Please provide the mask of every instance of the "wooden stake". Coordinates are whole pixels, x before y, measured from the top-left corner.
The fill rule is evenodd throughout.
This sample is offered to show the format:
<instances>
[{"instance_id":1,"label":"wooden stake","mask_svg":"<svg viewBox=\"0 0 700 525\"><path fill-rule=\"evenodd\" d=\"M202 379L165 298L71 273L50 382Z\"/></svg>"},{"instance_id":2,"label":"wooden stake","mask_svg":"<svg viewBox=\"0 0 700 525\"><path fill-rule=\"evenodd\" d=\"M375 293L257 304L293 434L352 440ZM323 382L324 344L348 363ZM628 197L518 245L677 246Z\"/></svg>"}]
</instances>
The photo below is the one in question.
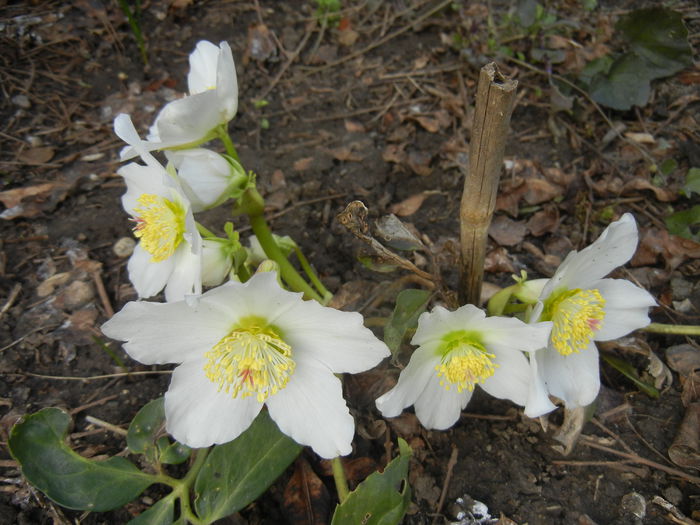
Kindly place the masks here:
<instances>
[{"instance_id":1,"label":"wooden stake","mask_svg":"<svg viewBox=\"0 0 700 525\"><path fill-rule=\"evenodd\" d=\"M493 214L502 166L507 133L515 99L517 81L504 78L494 62L481 68L476 97L474 120L470 145L469 164L465 181L460 211L461 250L462 260L460 283L460 302L479 305L483 276L483 270L489 225Z\"/></svg>"}]
</instances>

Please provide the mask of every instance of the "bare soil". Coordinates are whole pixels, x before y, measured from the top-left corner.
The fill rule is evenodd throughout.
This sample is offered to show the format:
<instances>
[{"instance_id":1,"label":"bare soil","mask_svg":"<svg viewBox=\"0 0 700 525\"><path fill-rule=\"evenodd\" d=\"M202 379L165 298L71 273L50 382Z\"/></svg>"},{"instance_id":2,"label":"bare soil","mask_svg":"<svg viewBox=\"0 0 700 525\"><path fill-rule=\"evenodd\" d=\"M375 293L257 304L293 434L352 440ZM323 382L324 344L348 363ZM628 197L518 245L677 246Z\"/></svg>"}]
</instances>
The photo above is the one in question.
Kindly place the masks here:
<instances>
[{"instance_id":1,"label":"bare soil","mask_svg":"<svg viewBox=\"0 0 700 525\"><path fill-rule=\"evenodd\" d=\"M334 219L351 200L364 201L372 219L395 212L427 241L448 287L457 287L458 215L479 68L495 56L488 46L487 4L427 0L345 1L338 26L322 28L309 1L144 1L141 26L148 44L150 64L144 67L130 29L116 2L0 1L1 75L0 196L0 354L0 524L125 523L161 494L154 488L123 510L89 515L62 509L26 483L5 445L10 428L19 417L48 406L62 407L75 416L71 445L86 458L124 453L124 436L87 421L86 415L126 428L139 407L167 389L168 375L130 360L118 345L102 337L98 326L135 296L126 276L126 258L115 251L117 240L132 234L119 200L125 188L117 172L120 143L110 126L117 113L128 112L143 133L161 106L186 90L187 56L198 40L229 41L236 57L241 109L229 127L245 167L257 172L275 233L294 237L336 297L337 307L361 311L370 320L388 316L397 290L422 284L403 272L375 273L356 260L365 247ZM553 437L562 415L551 415L547 429L511 404L477 393L459 423L448 432L425 432L411 412L384 422L372 402L394 384L399 370L385 363L379 369L346 379L347 397L357 421L356 450L347 460L352 484L385 464L398 435L407 440L415 452L411 464L413 499L406 524L458 522L457 513L474 498L505 524L689 524L700 519L698 472L672 463L667 455L692 400L693 375L674 372L653 400L615 369L603 364L603 388L596 411L571 455L562 456ZM662 323L697 324L700 314L700 245L669 235L663 221L668 212L698 203L678 196L684 172L700 163L697 66L655 85L650 105L627 113L606 111L579 94L571 111L554 111L546 65L499 57L500 70L520 83L486 269L486 282L503 286L523 268L532 277L550 276L567 252L592 242L612 218L630 210L637 217L642 241L636 258L618 276L636 280L660 299L652 317ZM560 42L568 61L551 67L569 79L602 46L615 49L614 20L638 2L619 2L585 13L578 1L547 5L573 27L560 32L578 45ZM326 523L335 502L328 467L308 451L264 496L226 523L309 523L285 496L297 470L309 466L328 491L315 492L316 523ZM665 362L667 347L687 342L697 352L697 341L642 333L603 349L632 363L647 383L656 380L646 369L651 352ZM677 2L697 47L700 12L692 2ZM675 158L679 166L659 185L648 164ZM511 40L512 50L526 54L550 37L539 35ZM227 209L208 214L203 222L221 233ZM621 139L610 133L610 125L652 138ZM512 3L493 1L492 15L502 22ZM676 507L677 517L652 501L658 495ZM412 262L429 271L428 257L417 253ZM248 236L245 220L236 225Z\"/></svg>"}]
</instances>

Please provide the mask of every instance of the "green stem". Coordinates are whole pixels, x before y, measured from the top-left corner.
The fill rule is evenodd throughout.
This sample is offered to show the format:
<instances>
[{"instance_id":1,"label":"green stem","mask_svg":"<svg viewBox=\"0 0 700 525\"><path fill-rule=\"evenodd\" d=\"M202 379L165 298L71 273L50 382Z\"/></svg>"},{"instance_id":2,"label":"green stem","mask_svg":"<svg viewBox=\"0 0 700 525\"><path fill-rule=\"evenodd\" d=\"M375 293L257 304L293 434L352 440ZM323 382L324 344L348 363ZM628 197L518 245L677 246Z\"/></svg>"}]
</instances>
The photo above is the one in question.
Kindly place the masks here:
<instances>
[{"instance_id":1,"label":"green stem","mask_svg":"<svg viewBox=\"0 0 700 525\"><path fill-rule=\"evenodd\" d=\"M290 288L296 291L303 292L306 297L317 301L323 304L323 299L300 275L283 254L275 242L267 222L262 214L251 214L249 217L252 229L261 245L266 255L276 262L279 266L282 277Z\"/></svg>"},{"instance_id":2,"label":"green stem","mask_svg":"<svg viewBox=\"0 0 700 525\"><path fill-rule=\"evenodd\" d=\"M349 494L349 490L343 466L340 457L334 457L331 461L333 475L340 503L342 504L347 498Z\"/></svg>"},{"instance_id":3,"label":"green stem","mask_svg":"<svg viewBox=\"0 0 700 525\"><path fill-rule=\"evenodd\" d=\"M221 139L224 144L227 154L233 158L240 163L240 159L238 155L237 151L226 129L226 125L221 125L217 130L218 137Z\"/></svg>"},{"instance_id":4,"label":"green stem","mask_svg":"<svg viewBox=\"0 0 700 525\"><path fill-rule=\"evenodd\" d=\"M652 323L641 329L641 330L653 333L666 334L700 336L700 325L673 325L657 323Z\"/></svg>"},{"instance_id":5,"label":"green stem","mask_svg":"<svg viewBox=\"0 0 700 525\"><path fill-rule=\"evenodd\" d=\"M327 290L319 278L298 246L295 246L295 254L302 268L312 283L323 297L322 304L327 305L334 295Z\"/></svg>"},{"instance_id":6,"label":"green stem","mask_svg":"<svg viewBox=\"0 0 700 525\"><path fill-rule=\"evenodd\" d=\"M196 525L204 524L205 522L195 515L191 507L190 498L190 487L194 482L198 474L205 462L210 449L200 449L195 452L195 459L187 474L181 481L179 489L181 493L179 494L181 514L187 521Z\"/></svg>"}]
</instances>

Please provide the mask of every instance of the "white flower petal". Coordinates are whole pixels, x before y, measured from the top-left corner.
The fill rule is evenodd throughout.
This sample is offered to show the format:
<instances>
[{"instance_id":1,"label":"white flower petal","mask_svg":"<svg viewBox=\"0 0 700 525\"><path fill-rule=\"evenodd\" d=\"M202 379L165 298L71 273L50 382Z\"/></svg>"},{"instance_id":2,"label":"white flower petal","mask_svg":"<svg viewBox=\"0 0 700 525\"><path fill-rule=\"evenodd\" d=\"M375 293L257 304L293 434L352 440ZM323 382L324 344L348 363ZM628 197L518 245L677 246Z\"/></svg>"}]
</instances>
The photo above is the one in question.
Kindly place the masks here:
<instances>
[{"instance_id":1,"label":"white flower petal","mask_svg":"<svg viewBox=\"0 0 700 525\"><path fill-rule=\"evenodd\" d=\"M412 345L422 345L428 342L439 340L446 334L453 331L464 330L478 329L479 324L485 317L485 313L480 309L473 305L467 304L454 311L449 311L440 306L436 306L431 312L425 312L419 317L417 329L411 341Z\"/></svg>"},{"instance_id":2,"label":"white flower petal","mask_svg":"<svg viewBox=\"0 0 700 525\"><path fill-rule=\"evenodd\" d=\"M204 140L212 130L223 122L219 112L217 96L213 90L175 100L169 103L161 110L154 123L159 137L162 142L158 149L193 143L198 143Z\"/></svg>"},{"instance_id":3,"label":"white flower petal","mask_svg":"<svg viewBox=\"0 0 700 525\"><path fill-rule=\"evenodd\" d=\"M217 88L216 90L223 116L226 122L232 119L236 115L238 104L238 90L236 70L231 50L227 42L221 42L218 62L217 67Z\"/></svg>"},{"instance_id":4,"label":"white flower petal","mask_svg":"<svg viewBox=\"0 0 700 525\"><path fill-rule=\"evenodd\" d=\"M495 316L482 319L479 329L483 342L488 349L502 352L511 351L535 351L547 346L552 324L551 322L538 323L529 325L515 318L499 317Z\"/></svg>"},{"instance_id":5,"label":"white flower petal","mask_svg":"<svg viewBox=\"0 0 700 525\"><path fill-rule=\"evenodd\" d=\"M384 417L396 417L406 408L414 404L425 388L429 380L437 374L435 367L440 363L439 358L432 349L423 346L414 351L408 364L401 372L397 384L390 390L378 398L375 403L378 409Z\"/></svg>"},{"instance_id":6,"label":"white flower petal","mask_svg":"<svg viewBox=\"0 0 700 525\"><path fill-rule=\"evenodd\" d=\"M160 166L159 162L149 153L156 148L141 139L133 124L129 115L124 113L117 115L114 121L114 130L116 135L129 145L121 151L120 156L121 160L127 160L136 156L140 156L147 165L154 167Z\"/></svg>"},{"instance_id":7,"label":"white flower petal","mask_svg":"<svg viewBox=\"0 0 700 525\"><path fill-rule=\"evenodd\" d=\"M167 302L178 301L184 299L186 295L197 293L201 293L201 254L193 252L189 243L183 242L178 247L175 252L169 259L173 259L173 268L169 278L165 287L165 297Z\"/></svg>"},{"instance_id":8,"label":"white flower petal","mask_svg":"<svg viewBox=\"0 0 700 525\"><path fill-rule=\"evenodd\" d=\"M492 361L497 367L493 375L478 385L491 395L500 399L508 399L521 406L525 405L527 400L529 389L530 375L529 371L530 367L526 357L520 352L498 352Z\"/></svg>"},{"instance_id":9,"label":"white flower petal","mask_svg":"<svg viewBox=\"0 0 700 525\"><path fill-rule=\"evenodd\" d=\"M298 364L285 388L268 398L266 402L270 415L282 432L301 444L309 446L320 456L328 459L349 454L352 450L352 442L354 435L354 421L342 395L342 385L339 379L326 368L308 362Z\"/></svg>"},{"instance_id":10,"label":"white flower petal","mask_svg":"<svg viewBox=\"0 0 700 525\"><path fill-rule=\"evenodd\" d=\"M524 411L527 416L533 418L539 417L556 409L556 405L551 402L549 398L544 380L538 366L538 357L543 352L534 352L529 354L530 375L528 396Z\"/></svg>"},{"instance_id":11,"label":"white flower petal","mask_svg":"<svg viewBox=\"0 0 700 525\"><path fill-rule=\"evenodd\" d=\"M112 339L125 341L124 349L134 359L145 364L178 363L201 356L215 345L230 330L230 319L205 303L200 303L195 310L183 302L165 303L134 301L129 303L101 327L103 333Z\"/></svg>"},{"instance_id":12,"label":"white flower petal","mask_svg":"<svg viewBox=\"0 0 700 525\"><path fill-rule=\"evenodd\" d=\"M638 232L636 222L631 214L626 213L619 220L612 223L607 227L596 241L579 252L571 252L561 264L555 274L545 286L542 293L542 299L546 298L550 293L560 287L571 289L579 288L584 289L589 288L589 283L604 277L616 268L624 264L632 258L636 249L638 241Z\"/></svg>"},{"instance_id":13,"label":"white flower petal","mask_svg":"<svg viewBox=\"0 0 700 525\"><path fill-rule=\"evenodd\" d=\"M142 194L152 194L167 198L169 198L170 188L164 184L168 177L164 169L160 169L149 166L140 165L132 162L120 168L117 172L124 180L128 189L121 199L123 207L130 215L135 216L135 208L139 207L137 200Z\"/></svg>"},{"instance_id":14,"label":"white flower petal","mask_svg":"<svg viewBox=\"0 0 700 525\"><path fill-rule=\"evenodd\" d=\"M144 249L139 242L136 246L127 264L129 278L137 292L140 298L148 298L153 296L160 292L166 284L172 273L175 266L175 261L173 257L157 262L151 262L152 255Z\"/></svg>"},{"instance_id":15,"label":"white flower petal","mask_svg":"<svg viewBox=\"0 0 700 525\"><path fill-rule=\"evenodd\" d=\"M454 386L448 391L441 385L437 374L433 374L420 394L414 405L417 418L426 429L445 430L454 425L459 419L462 410L471 398L473 392L465 389L460 394Z\"/></svg>"},{"instance_id":16,"label":"white flower petal","mask_svg":"<svg viewBox=\"0 0 700 525\"><path fill-rule=\"evenodd\" d=\"M390 355L389 348L364 326L362 315L356 312L345 312L322 306L314 301L298 302L297 307L286 310L275 318L274 323L282 330L285 341L291 345L296 359L313 359L323 364L335 373L356 373L370 369Z\"/></svg>"},{"instance_id":17,"label":"white flower petal","mask_svg":"<svg viewBox=\"0 0 700 525\"><path fill-rule=\"evenodd\" d=\"M541 373L550 394L562 399L568 408L586 406L593 402L597 396L600 386L598 351L595 345L592 341L587 348L579 352L564 356L551 348L538 352L537 358Z\"/></svg>"},{"instance_id":18,"label":"white flower petal","mask_svg":"<svg viewBox=\"0 0 700 525\"><path fill-rule=\"evenodd\" d=\"M245 398L234 398L229 394L217 391L216 385L205 377L201 359L184 363L174 370L169 388L165 395L166 429L178 441L194 448L201 448L229 442L237 437L248 428L262 408L262 404L253 396Z\"/></svg>"},{"instance_id":19,"label":"white flower petal","mask_svg":"<svg viewBox=\"0 0 700 525\"><path fill-rule=\"evenodd\" d=\"M232 260L228 255L223 243L213 240L208 240L204 239L202 249L202 268L201 272L202 278L202 284L206 286L217 286L224 281L232 267Z\"/></svg>"},{"instance_id":20,"label":"white flower petal","mask_svg":"<svg viewBox=\"0 0 700 525\"><path fill-rule=\"evenodd\" d=\"M604 341L619 338L650 323L648 312L650 307L656 306L656 301L647 291L636 286L627 280L619 279L603 279L591 284L591 288L597 289L605 300L605 315L601 329L594 336L595 340Z\"/></svg>"},{"instance_id":21,"label":"white flower petal","mask_svg":"<svg viewBox=\"0 0 700 525\"><path fill-rule=\"evenodd\" d=\"M194 94L204 92L210 89L216 88L217 76L217 64L219 60L220 48L210 42L204 40L197 43L195 49L189 56L190 71L187 78L189 93Z\"/></svg>"},{"instance_id":22,"label":"white flower petal","mask_svg":"<svg viewBox=\"0 0 700 525\"><path fill-rule=\"evenodd\" d=\"M165 152L168 158L178 170L178 175L184 191L191 203L193 212L203 211L216 203L231 184L232 172L230 164L219 154L203 148L195 148L182 151Z\"/></svg>"}]
</instances>

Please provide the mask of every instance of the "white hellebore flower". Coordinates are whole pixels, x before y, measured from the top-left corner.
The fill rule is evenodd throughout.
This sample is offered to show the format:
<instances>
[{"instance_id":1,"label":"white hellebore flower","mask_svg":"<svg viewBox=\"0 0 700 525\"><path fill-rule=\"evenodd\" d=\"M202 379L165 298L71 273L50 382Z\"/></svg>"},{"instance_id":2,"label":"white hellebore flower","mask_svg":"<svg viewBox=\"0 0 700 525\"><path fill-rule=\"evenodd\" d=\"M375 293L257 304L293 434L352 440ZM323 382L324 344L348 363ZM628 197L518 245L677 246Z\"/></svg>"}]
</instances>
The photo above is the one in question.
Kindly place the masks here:
<instances>
[{"instance_id":1,"label":"white hellebore flower","mask_svg":"<svg viewBox=\"0 0 700 525\"><path fill-rule=\"evenodd\" d=\"M236 114L238 105L238 87L235 66L230 46L222 41L218 47L207 41L200 41L189 57L190 71L188 78L189 95L168 103L160 112L151 128L145 146L148 151L181 147L195 146L213 138L215 130L218 126L228 123ZM132 143L121 151L122 160L130 159L138 154Z\"/></svg>"},{"instance_id":2,"label":"white hellebore flower","mask_svg":"<svg viewBox=\"0 0 700 525\"><path fill-rule=\"evenodd\" d=\"M230 249L230 243L225 239L204 239L202 246L202 284L206 286L216 286L220 284L225 280L232 268L233 262L232 255Z\"/></svg>"},{"instance_id":3,"label":"white hellebore flower","mask_svg":"<svg viewBox=\"0 0 700 525\"><path fill-rule=\"evenodd\" d=\"M166 152L167 157L177 170L182 187L191 202L193 210L196 213L218 205L228 198L231 190L240 185L247 179L244 170L236 160L227 161L222 155L204 148L195 148L181 151Z\"/></svg>"},{"instance_id":4,"label":"white hellebore flower","mask_svg":"<svg viewBox=\"0 0 700 525\"><path fill-rule=\"evenodd\" d=\"M264 405L282 432L326 458L349 454L354 433L354 421L343 398L341 381L333 374L361 372L373 367L389 354L388 348L364 327L361 314L336 310L312 301L302 301L302 294L285 291L278 285L275 273L258 273L245 283L231 282L205 292L197 301L168 303L130 302L101 328L107 336L126 342L124 348L131 357L145 364L177 363L165 399L166 428L176 440L195 448L230 442L247 429Z\"/></svg>"},{"instance_id":5,"label":"white hellebore flower","mask_svg":"<svg viewBox=\"0 0 700 525\"><path fill-rule=\"evenodd\" d=\"M628 213L608 226L594 243L579 252L571 251L551 278L531 282L543 286L538 303L533 312L533 320L552 321L553 327L547 348L530 356L533 376L533 387L525 412L529 417L537 417L556 408L548 399L547 393L562 399L569 408L586 406L595 400L600 387L598 351L594 342L616 339L649 324L648 308L656 305L654 298L646 291L623 279L604 279L606 275L632 258L639 240L636 223L632 215Z\"/></svg>"},{"instance_id":6,"label":"white hellebore flower","mask_svg":"<svg viewBox=\"0 0 700 525\"><path fill-rule=\"evenodd\" d=\"M129 163L116 172L124 178L128 190L122 197L123 207L135 220L134 235L140 240L128 262L129 277L140 298L147 298L157 294L164 288L167 301L181 300L188 295L201 293L201 236L197 230L190 204L175 179L171 177L158 161L145 151L141 150L141 155L147 165ZM128 116L123 114L115 119L115 130L118 135L132 138L139 149L138 136Z\"/></svg>"},{"instance_id":7,"label":"white hellebore flower","mask_svg":"<svg viewBox=\"0 0 700 525\"><path fill-rule=\"evenodd\" d=\"M397 417L404 408L414 405L416 415L425 428L432 429L447 429L456 423L470 399L477 384L494 397L508 399L523 406L528 396L529 370L527 359L522 352L539 350L545 343L552 323L526 324L515 318L487 317L483 311L472 305L465 305L454 311L449 311L439 306L429 313L424 313L419 317L417 329L411 343L419 346L413 354L408 365L401 373L398 382L394 388L376 400L377 407L385 417Z\"/></svg>"}]
</instances>

